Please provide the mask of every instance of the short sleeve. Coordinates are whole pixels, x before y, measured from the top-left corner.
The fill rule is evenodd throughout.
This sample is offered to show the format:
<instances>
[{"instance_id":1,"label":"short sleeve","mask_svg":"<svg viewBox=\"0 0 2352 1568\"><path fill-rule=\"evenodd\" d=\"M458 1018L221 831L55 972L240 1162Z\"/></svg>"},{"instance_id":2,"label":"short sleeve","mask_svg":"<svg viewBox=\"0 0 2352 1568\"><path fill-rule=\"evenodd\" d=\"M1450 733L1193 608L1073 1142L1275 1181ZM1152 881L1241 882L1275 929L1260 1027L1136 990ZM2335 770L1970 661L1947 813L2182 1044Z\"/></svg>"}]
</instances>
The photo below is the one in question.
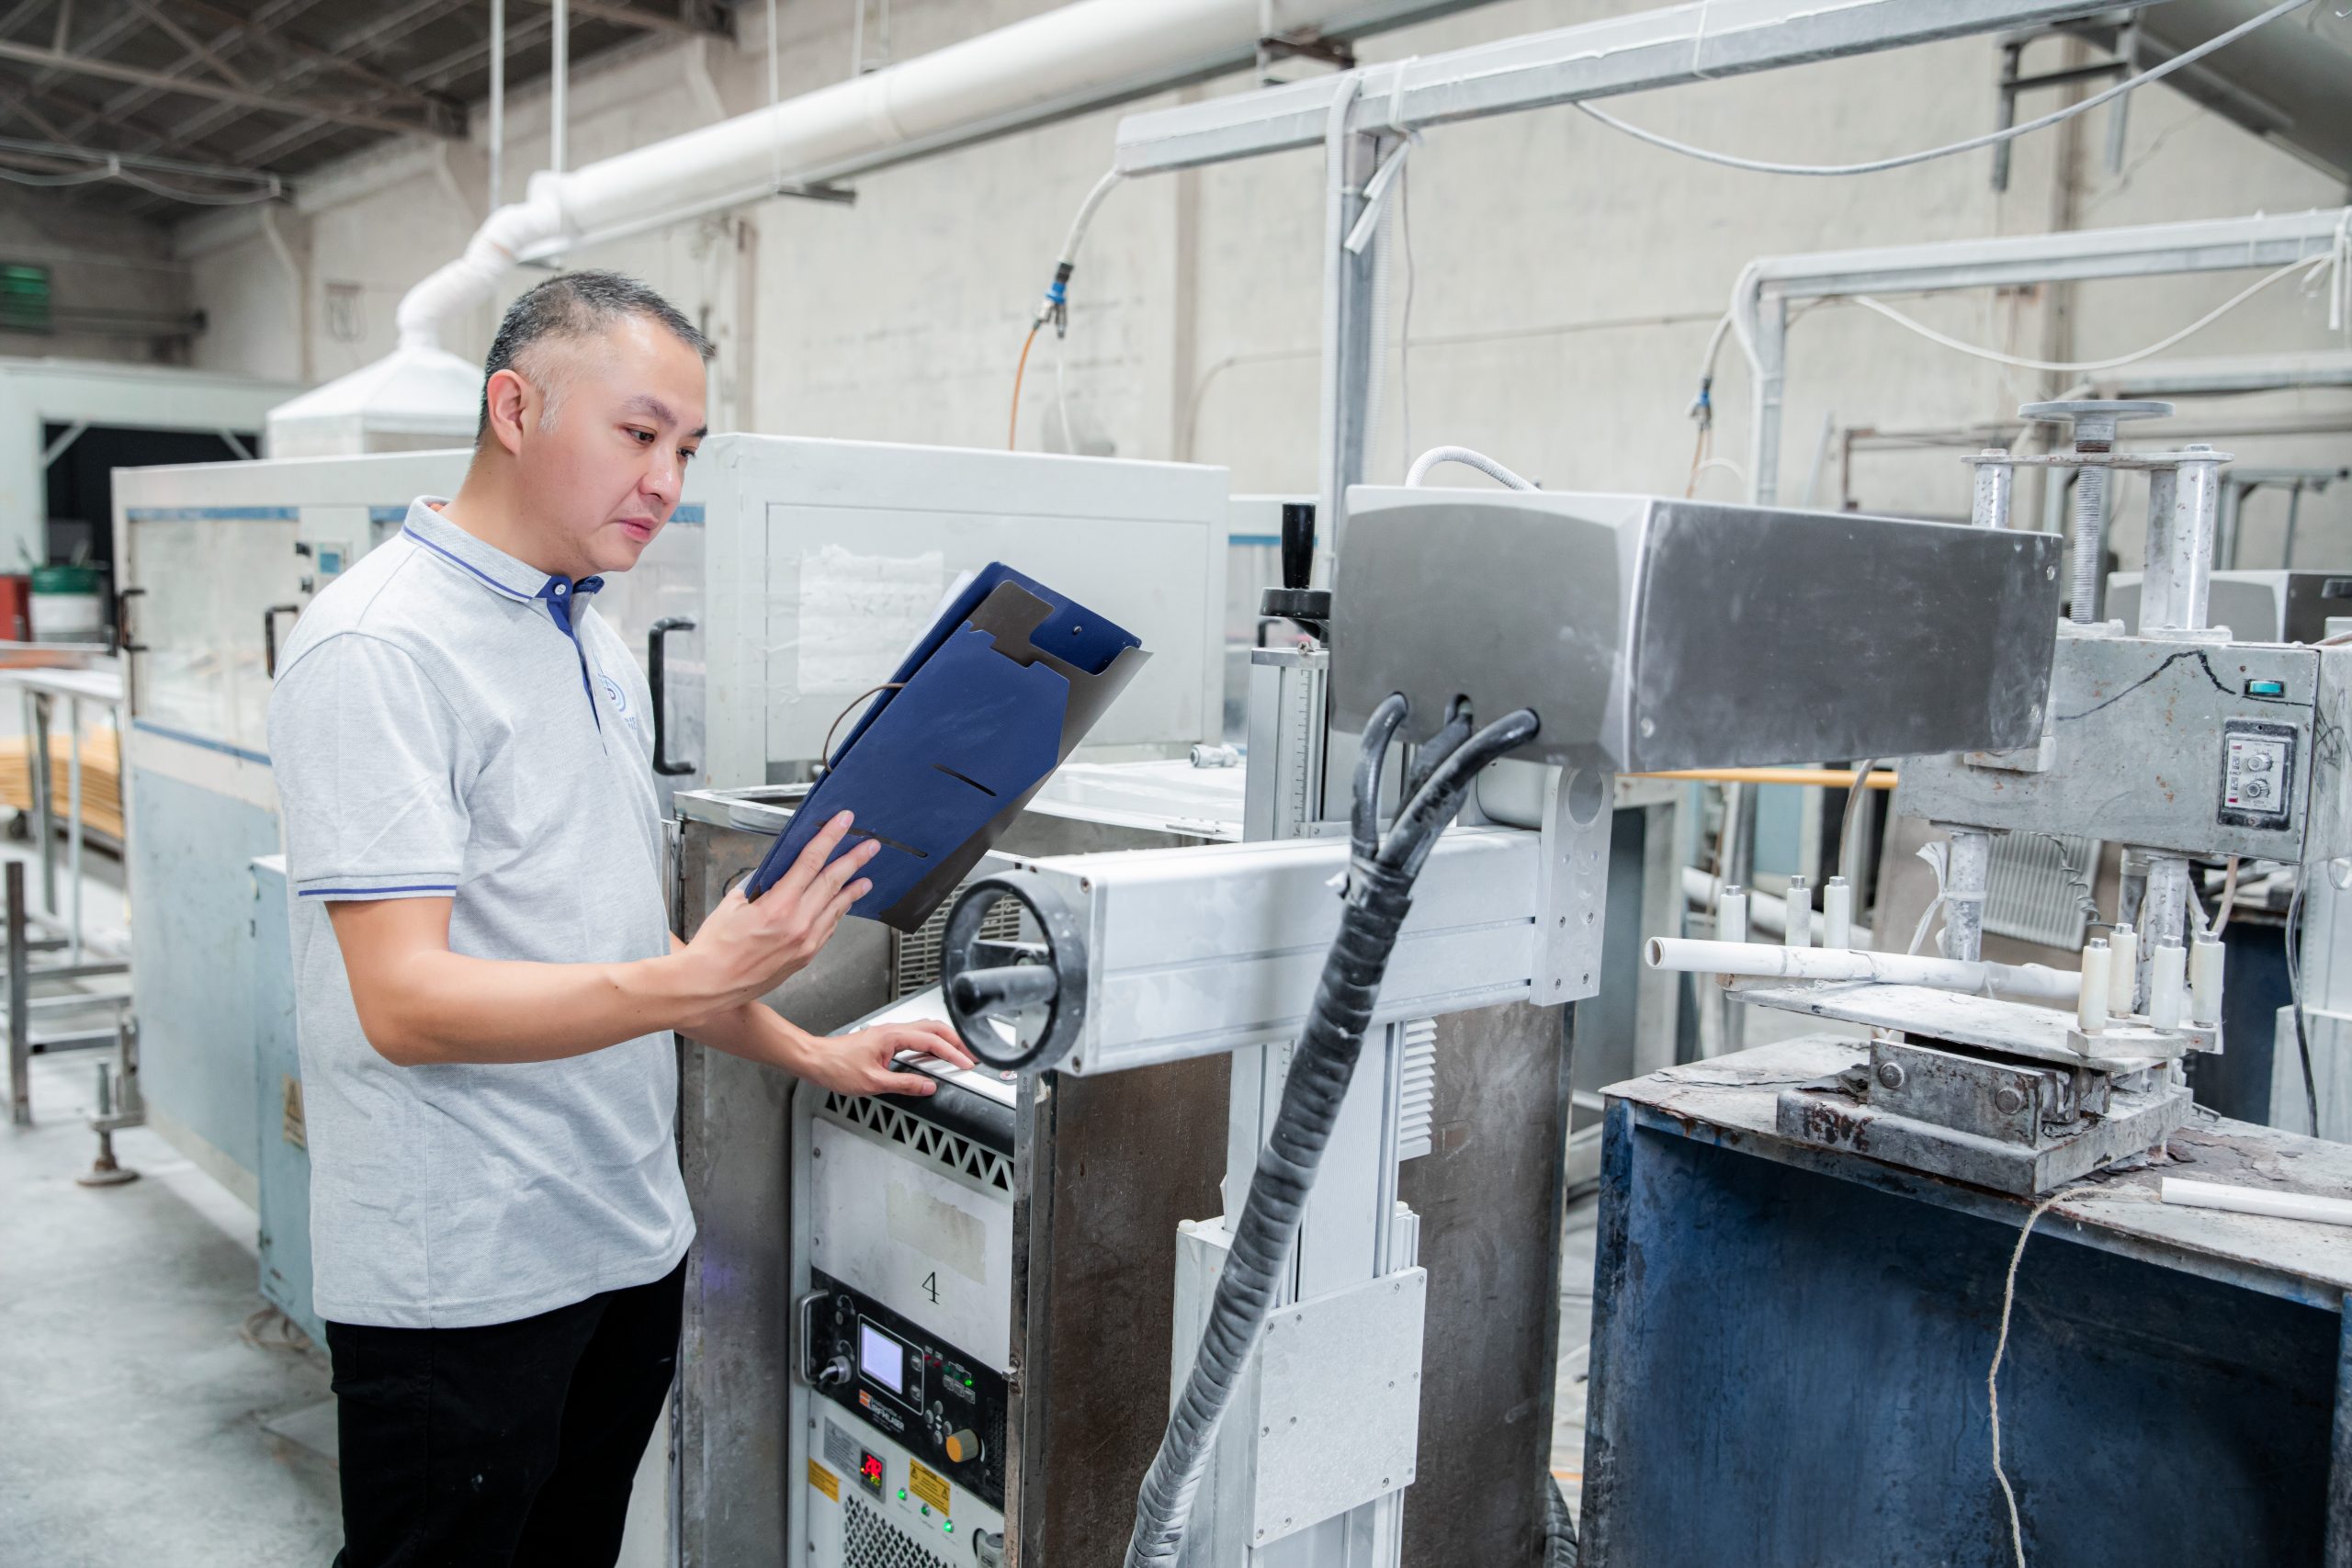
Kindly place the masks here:
<instances>
[{"instance_id":1,"label":"short sleeve","mask_svg":"<svg viewBox=\"0 0 2352 1568\"><path fill-rule=\"evenodd\" d=\"M270 750L286 830L290 881L299 897L338 899L455 896L470 827L465 797L472 751L458 716L410 654L378 637L350 633L329 637L281 674L271 695Z\"/></svg>"}]
</instances>

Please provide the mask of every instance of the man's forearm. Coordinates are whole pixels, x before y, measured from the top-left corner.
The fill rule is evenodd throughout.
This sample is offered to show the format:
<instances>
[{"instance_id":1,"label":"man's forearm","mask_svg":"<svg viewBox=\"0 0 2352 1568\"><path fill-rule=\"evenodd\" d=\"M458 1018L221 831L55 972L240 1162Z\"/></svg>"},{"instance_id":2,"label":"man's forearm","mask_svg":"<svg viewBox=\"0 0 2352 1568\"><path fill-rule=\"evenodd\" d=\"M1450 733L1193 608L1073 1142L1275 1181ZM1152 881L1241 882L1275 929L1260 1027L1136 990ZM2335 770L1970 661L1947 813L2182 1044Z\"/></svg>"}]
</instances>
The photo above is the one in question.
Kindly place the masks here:
<instances>
[{"instance_id":1,"label":"man's forearm","mask_svg":"<svg viewBox=\"0 0 2352 1568\"><path fill-rule=\"evenodd\" d=\"M809 1036L760 1001L752 1001L708 1016L686 1031L696 1042L740 1057L796 1071L807 1056ZM673 934L673 955L685 952L684 942Z\"/></svg>"},{"instance_id":2,"label":"man's forearm","mask_svg":"<svg viewBox=\"0 0 2352 1568\"><path fill-rule=\"evenodd\" d=\"M629 963L571 964L485 960L437 950L413 953L400 964L388 995L362 1010L370 1040L380 1053L400 1065L526 1063L580 1055L647 1034L691 1027L699 1034L708 1027L707 999L680 954Z\"/></svg>"}]
</instances>

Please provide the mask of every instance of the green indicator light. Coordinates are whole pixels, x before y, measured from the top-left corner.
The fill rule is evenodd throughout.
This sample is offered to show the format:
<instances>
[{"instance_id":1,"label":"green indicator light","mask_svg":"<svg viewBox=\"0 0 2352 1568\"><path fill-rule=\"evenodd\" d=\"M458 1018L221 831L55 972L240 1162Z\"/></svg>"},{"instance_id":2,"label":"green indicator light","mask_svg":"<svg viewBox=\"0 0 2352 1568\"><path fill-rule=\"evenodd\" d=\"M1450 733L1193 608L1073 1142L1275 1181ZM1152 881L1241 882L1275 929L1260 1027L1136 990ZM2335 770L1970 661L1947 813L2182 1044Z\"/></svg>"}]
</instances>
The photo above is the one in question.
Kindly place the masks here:
<instances>
[{"instance_id":1,"label":"green indicator light","mask_svg":"<svg viewBox=\"0 0 2352 1568\"><path fill-rule=\"evenodd\" d=\"M2284 694L2283 682L2277 680L2250 680L2245 685L2245 694L2257 697L2277 697Z\"/></svg>"},{"instance_id":2,"label":"green indicator light","mask_svg":"<svg viewBox=\"0 0 2352 1568\"><path fill-rule=\"evenodd\" d=\"M956 1530L952 1520L943 1520L942 1525L943 1530L946 1533L951 1534Z\"/></svg>"},{"instance_id":3,"label":"green indicator light","mask_svg":"<svg viewBox=\"0 0 2352 1568\"><path fill-rule=\"evenodd\" d=\"M929 1517L932 1511L927 1505L922 1505L921 1508L921 1512L923 1517Z\"/></svg>"},{"instance_id":4,"label":"green indicator light","mask_svg":"<svg viewBox=\"0 0 2352 1568\"><path fill-rule=\"evenodd\" d=\"M907 1489L901 1488L898 1494L899 1499L902 1501L909 1499L909 1495Z\"/></svg>"}]
</instances>

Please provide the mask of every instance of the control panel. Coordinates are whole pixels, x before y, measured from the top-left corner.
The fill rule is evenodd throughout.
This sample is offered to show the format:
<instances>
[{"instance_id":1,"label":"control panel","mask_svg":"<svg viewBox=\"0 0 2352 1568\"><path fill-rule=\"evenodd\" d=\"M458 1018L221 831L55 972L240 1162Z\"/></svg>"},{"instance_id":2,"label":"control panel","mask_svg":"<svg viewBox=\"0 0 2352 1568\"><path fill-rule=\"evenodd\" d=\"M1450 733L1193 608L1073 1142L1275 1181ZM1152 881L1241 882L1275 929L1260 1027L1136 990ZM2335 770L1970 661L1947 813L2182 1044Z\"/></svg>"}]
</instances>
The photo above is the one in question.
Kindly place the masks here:
<instances>
[{"instance_id":1,"label":"control panel","mask_svg":"<svg viewBox=\"0 0 2352 1568\"><path fill-rule=\"evenodd\" d=\"M962 1488L999 1511L1004 1506L1004 1445L1008 1395L1005 1377L975 1357L925 1331L877 1300L812 1269L809 1293L800 1302L802 1373L818 1394L891 1438L910 1456L905 1473L894 1474L887 1458L865 1446L850 1465L844 1454L831 1456L876 1500L906 1501L949 1517L954 1488Z\"/></svg>"},{"instance_id":2,"label":"control panel","mask_svg":"<svg viewBox=\"0 0 2352 1568\"><path fill-rule=\"evenodd\" d=\"M2291 813L2297 729L2285 725L2233 719L2223 727L2223 761L2218 820L2232 826L2262 829L2286 828Z\"/></svg>"}]
</instances>

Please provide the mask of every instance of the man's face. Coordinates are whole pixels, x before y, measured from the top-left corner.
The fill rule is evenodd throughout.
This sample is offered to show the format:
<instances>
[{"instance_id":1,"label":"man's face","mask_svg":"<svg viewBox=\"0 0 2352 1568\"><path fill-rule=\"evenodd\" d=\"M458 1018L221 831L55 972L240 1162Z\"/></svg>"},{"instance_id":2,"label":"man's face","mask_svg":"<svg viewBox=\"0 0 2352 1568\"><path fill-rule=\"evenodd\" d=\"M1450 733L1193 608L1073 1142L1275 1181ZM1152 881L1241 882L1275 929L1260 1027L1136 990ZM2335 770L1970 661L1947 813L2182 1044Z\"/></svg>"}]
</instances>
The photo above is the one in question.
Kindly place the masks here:
<instances>
[{"instance_id":1,"label":"man's face","mask_svg":"<svg viewBox=\"0 0 2352 1568\"><path fill-rule=\"evenodd\" d=\"M706 432L706 369L696 353L652 321L628 315L594 340L547 343L511 446L533 528L557 569L573 577L630 570L666 523L678 502L685 468Z\"/></svg>"}]
</instances>

